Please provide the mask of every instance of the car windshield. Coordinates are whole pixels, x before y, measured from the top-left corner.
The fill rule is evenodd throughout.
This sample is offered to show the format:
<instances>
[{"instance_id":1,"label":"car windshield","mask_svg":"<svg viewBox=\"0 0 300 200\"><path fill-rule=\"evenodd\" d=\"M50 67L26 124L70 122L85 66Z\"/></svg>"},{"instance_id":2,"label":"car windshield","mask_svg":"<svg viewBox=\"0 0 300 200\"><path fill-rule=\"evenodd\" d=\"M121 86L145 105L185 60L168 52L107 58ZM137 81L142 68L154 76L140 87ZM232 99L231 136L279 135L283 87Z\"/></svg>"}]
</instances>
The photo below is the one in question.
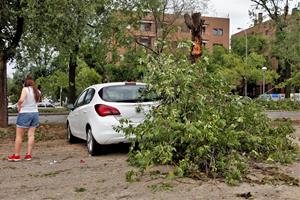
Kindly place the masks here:
<instances>
[{"instance_id":1,"label":"car windshield","mask_svg":"<svg viewBox=\"0 0 300 200\"><path fill-rule=\"evenodd\" d=\"M112 102L146 102L153 101L156 99L156 95L153 93L148 92L147 87L146 85L120 85L118 86L110 86L102 88L99 92L99 96L105 101Z\"/></svg>"}]
</instances>

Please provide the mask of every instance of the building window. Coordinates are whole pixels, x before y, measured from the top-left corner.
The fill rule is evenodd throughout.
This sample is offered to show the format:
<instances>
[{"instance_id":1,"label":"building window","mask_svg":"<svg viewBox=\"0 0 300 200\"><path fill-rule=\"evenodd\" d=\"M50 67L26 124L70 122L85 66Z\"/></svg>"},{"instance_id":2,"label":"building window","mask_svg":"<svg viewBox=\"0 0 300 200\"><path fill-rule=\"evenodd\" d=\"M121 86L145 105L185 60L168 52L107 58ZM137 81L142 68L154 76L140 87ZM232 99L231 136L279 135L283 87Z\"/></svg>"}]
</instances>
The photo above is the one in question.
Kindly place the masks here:
<instances>
[{"instance_id":1,"label":"building window","mask_svg":"<svg viewBox=\"0 0 300 200\"><path fill-rule=\"evenodd\" d=\"M206 47L209 41L207 40L202 40L202 46L205 47Z\"/></svg>"},{"instance_id":2,"label":"building window","mask_svg":"<svg viewBox=\"0 0 300 200\"><path fill-rule=\"evenodd\" d=\"M202 35L205 35L206 31L206 26L203 26L202 29Z\"/></svg>"},{"instance_id":3,"label":"building window","mask_svg":"<svg viewBox=\"0 0 300 200\"><path fill-rule=\"evenodd\" d=\"M152 46L151 45L151 38L149 37L140 37L139 39L139 43L140 43L145 46L148 47Z\"/></svg>"},{"instance_id":4,"label":"building window","mask_svg":"<svg viewBox=\"0 0 300 200\"><path fill-rule=\"evenodd\" d=\"M147 32L151 31L151 23L141 22L140 27L140 31L143 32Z\"/></svg>"},{"instance_id":5,"label":"building window","mask_svg":"<svg viewBox=\"0 0 300 200\"><path fill-rule=\"evenodd\" d=\"M223 47L223 44L218 43L214 43L213 46L219 46Z\"/></svg>"},{"instance_id":6,"label":"building window","mask_svg":"<svg viewBox=\"0 0 300 200\"><path fill-rule=\"evenodd\" d=\"M223 36L223 29L219 28L214 28L212 32L214 36Z\"/></svg>"},{"instance_id":7,"label":"building window","mask_svg":"<svg viewBox=\"0 0 300 200\"><path fill-rule=\"evenodd\" d=\"M208 24L204 24L202 27L202 35L205 35L206 33L206 29L207 31Z\"/></svg>"}]
</instances>

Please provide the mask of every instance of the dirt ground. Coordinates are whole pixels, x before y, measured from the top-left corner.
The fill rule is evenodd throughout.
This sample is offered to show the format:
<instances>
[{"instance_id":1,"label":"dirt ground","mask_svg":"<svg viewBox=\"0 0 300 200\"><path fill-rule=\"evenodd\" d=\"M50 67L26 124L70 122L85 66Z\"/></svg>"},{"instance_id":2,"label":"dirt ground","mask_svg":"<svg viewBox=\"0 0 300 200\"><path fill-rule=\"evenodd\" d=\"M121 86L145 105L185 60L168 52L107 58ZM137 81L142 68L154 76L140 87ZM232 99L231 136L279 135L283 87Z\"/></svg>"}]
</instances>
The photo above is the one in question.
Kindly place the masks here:
<instances>
[{"instance_id":1,"label":"dirt ground","mask_svg":"<svg viewBox=\"0 0 300 200\"><path fill-rule=\"evenodd\" d=\"M130 183L126 181L126 172L132 169L126 161L127 157L128 148L119 145L109 147L104 155L92 157L87 154L85 143L73 144L68 144L65 139L65 130L63 125L51 126L43 125L37 133L37 143L35 147L32 161L8 162L6 159L7 155L11 153L13 148L13 143L14 127L7 130L0 130L1 137L0 144L0 199L7 200L17 199L24 200L41 199L45 200L76 199L145 199L169 199L176 200L187 199L192 200L205 199L210 199L214 200L221 199L259 199L263 200L270 199L280 199L299 200L300 194L299 179L300 181L300 161L288 166L273 166L257 165L247 176L251 181L245 182L238 186L228 186L221 180L195 180L186 178L182 179L174 179L160 178L164 175L155 171L151 175L145 175L138 181ZM290 137L300 145L300 125L296 125L296 132Z\"/></svg>"}]
</instances>

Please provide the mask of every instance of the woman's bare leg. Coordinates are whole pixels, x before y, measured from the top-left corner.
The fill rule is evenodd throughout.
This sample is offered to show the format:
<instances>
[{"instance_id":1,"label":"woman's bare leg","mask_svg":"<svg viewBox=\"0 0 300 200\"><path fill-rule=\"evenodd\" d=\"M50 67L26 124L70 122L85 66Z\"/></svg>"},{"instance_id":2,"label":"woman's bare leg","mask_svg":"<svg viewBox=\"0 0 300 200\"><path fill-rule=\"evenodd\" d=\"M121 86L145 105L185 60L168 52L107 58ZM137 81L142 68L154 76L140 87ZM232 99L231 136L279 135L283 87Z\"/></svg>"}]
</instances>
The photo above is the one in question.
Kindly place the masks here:
<instances>
[{"instance_id":1,"label":"woman's bare leg","mask_svg":"<svg viewBox=\"0 0 300 200\"><path fill-rule=\"evenodd\" d=\"M28 130L28 141L27 150L27 154L31 155L32 154L32 150L34 145L35 137L34 138L36 128L34 127L30 128Z\"/></svg>"},{"instance_id":2,"label":"woman's bare leg","mask_svg":"<svg viewBox=\"0 0 300 200\"><path fill-rule=\"evenodd\" d=\"M16 130L16 134L15 145L15 154L16 156L20 155L22 147L23 137L25 129L23 128L18 128L17 126Z\"/></svg>"}]
</instances>

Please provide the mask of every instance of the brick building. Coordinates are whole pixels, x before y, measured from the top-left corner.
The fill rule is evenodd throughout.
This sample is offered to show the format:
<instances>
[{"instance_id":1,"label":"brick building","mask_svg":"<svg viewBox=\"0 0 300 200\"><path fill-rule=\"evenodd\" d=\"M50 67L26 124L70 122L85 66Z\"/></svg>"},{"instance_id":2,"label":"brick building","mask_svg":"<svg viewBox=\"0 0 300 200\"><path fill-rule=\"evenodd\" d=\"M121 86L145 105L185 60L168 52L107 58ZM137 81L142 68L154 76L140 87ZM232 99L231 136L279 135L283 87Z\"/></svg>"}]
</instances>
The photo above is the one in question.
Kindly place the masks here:
<instances>
[{"instance_id":1,"label":"brick building","mask_svg":"<svg viewBox=\"0 0 300 200\"><path fill-rule=\"evenodd\" d=\"M211 49L215 45L219 45L223 46L229 50L230 41L229 36L230 38L230 18L224 18L210 17L202 16L201 18L206 21L204 23L202 36L203 38L203 44L206 48ZM136 37L139 42L146 46L153 47L157 33L156 34L155 21L152 15L148 15L141 20L139 27L131 33ZM172 30L169 35L168 38L176 44L178 41L187 40L191 39L191 34L185 23L183 15L176 16L172 14L165 14L165 24L172 24Z\"/></svg>"},{"instance_id":2,"label":"brick building","mask_svg":"<svg viewBox=\"0 0 300 200\"><path fill-rule=\"evenodd\" d=\"M262 13L259 13L258 16L257 20L255 20L254 26L253 26L249 28L234 34L232 37L236 37L245 36L245 32L243 31L246 31L247 35L261 34L266 36L270 37L274 34L275 30L275 27L272 20L270 20L263 22L263 17Z\"/></svg>"},{"instance_id":3,"label":"brick building","mask_svg":"<svg viewBox=\"0 0 300 200\"><path fill-rule=\"evenodd\" d=\"M267 38L271 38L274 36L275 32L275 26L273 21L271 20L263 21L263 16L261 12L260 14L259 12L258 17L256 21L255 19L254 26L250 27L232 35L231 37L233 38L238 37L245 37L245 34L247 34L247 36L252 35L262 35L266 37ZM269 57L270 64L273 70L277 70L278 68L278 62L275 58ZM270 55L265 55L268 56Z\"/></svg>"},{"instance_id":4,"label":"brick building","mask_svg":"<svg viewBox=\"0 0 300 200\"><path fill-rule=\"evenodd\" d=\"M276 28L274 23L273 20L271 20L263 21L263 17L262 13L258 13L258 17L256 21L255 19L254 26L250 27L239 32L231 36L232 38L237 37L243 37L251 35L262 35L266 37L267 38L272 39L275 35ZM265 52L265 56L268 58L270 66L271 66L272 70L276 70L276 71L280 70L280 68L278 60L267 52ZM266 91L272 93L285 93L284 88L278 89L271 85L266 85ZM289 21L293 15L294 12L299 12L299 8L294 8L292 11L292 15L287 15L287 20ZM262 83L258 83L260 84L259 89L259 93L257 90L256 93L261 95L262 91ZM284 78L279 78L279 82L285 81L284 80Z\"/></svg>"}]
</instances>

